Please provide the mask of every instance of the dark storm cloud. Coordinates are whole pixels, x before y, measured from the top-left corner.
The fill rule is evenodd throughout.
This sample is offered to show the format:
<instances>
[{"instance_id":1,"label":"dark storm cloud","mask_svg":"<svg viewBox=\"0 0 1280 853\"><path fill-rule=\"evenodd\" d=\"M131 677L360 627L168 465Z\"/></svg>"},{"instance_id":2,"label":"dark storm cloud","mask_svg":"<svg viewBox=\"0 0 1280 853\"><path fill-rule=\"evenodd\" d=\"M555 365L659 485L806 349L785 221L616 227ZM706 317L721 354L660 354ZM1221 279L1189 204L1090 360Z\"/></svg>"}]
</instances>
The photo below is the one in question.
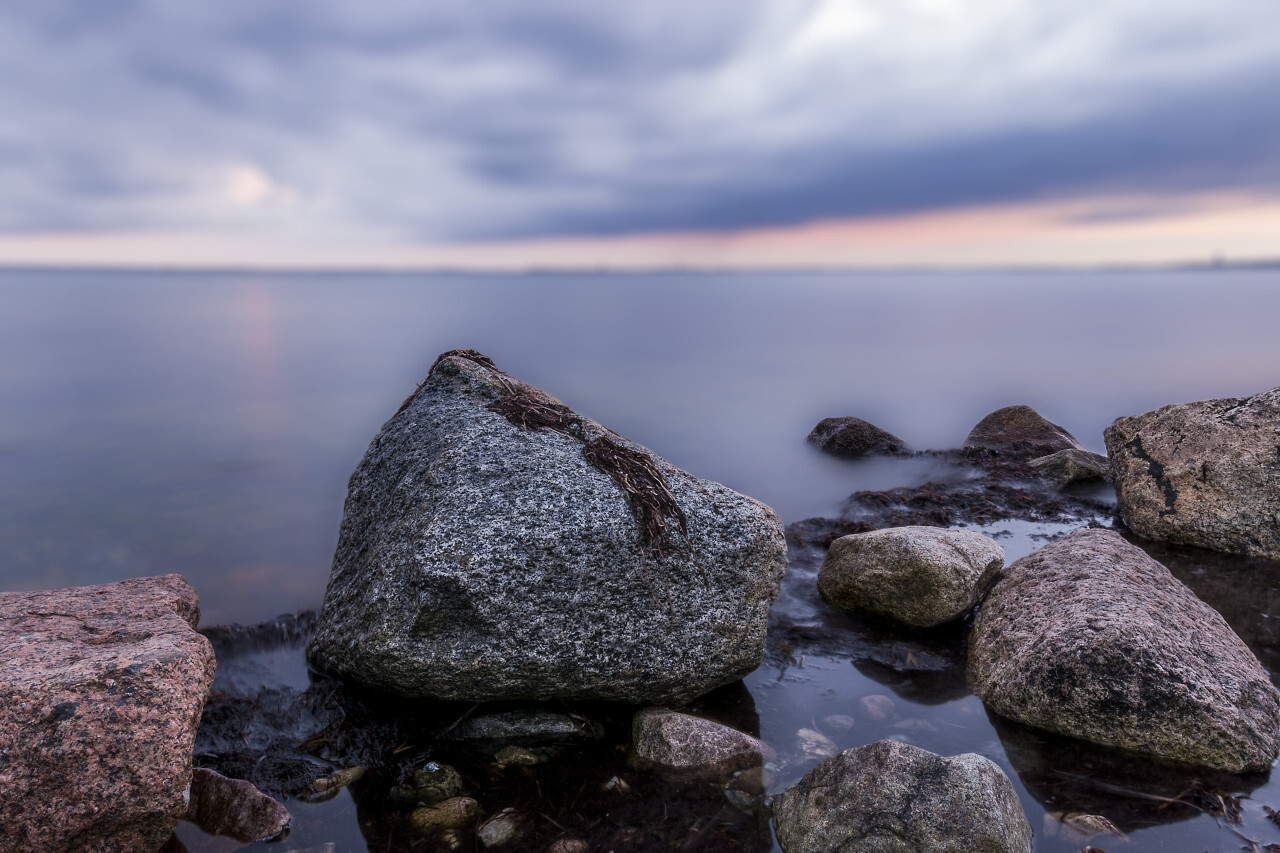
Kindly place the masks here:
<instances>
[{"instance_id":1,"label":"dark storm cloud","mask_svg":"<svg viewBox=\"0 0 1280 853\"><path fill-rule=\"evenodd\" d=\"M1280 41L1280 8L1268 0L1226 0L1208 13L1197 4L1118 0L1085 8L1058 0L992 0L963 9L933 0L706 0L617 6L571 0L355 4L335 2L85 3L17 2L0 7L0 194L0 228L8 231L147 228L281 230L322 235L363 229L426 239L469 239L757 226L1103 192L1160 194L1204 190L1280 191Z\"/></svg>"}]
</instances>

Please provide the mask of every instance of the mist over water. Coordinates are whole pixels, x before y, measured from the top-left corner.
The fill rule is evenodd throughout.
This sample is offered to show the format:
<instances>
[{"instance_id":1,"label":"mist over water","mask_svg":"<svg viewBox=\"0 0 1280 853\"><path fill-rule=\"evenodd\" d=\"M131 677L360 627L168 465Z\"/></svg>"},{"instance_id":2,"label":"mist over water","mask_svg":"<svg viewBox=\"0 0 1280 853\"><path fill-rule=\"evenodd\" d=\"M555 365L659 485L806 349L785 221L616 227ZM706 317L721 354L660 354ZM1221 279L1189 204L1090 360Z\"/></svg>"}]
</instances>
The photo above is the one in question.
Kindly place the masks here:
<instances>
[{"instance_id":1,"label":"mist over water","mask_svg":"<svg viewBox=\"0 0 1280 853\"><path fill-rule=\"evenodd\" d=\"M897 434L916 449L956 447L980 417L999 406L1026 402L1100 452L1102 429L1115 418L1174 402L1249 394L1280 384L1280 271L1130 273L493 275L44 272L0 271L0 500L0 589L26 589L92 583L175 570L200 590L205 623L256 621L320 603L341 517L347 478L375 433L444 349L478 348L503 368L679 465L763 500L788 521L836 513L843 498L857 489L914 485L941 474L932 461L848 463L814 452L802 439L821 417L854 414Z\"/></svg>"}]
</instances>

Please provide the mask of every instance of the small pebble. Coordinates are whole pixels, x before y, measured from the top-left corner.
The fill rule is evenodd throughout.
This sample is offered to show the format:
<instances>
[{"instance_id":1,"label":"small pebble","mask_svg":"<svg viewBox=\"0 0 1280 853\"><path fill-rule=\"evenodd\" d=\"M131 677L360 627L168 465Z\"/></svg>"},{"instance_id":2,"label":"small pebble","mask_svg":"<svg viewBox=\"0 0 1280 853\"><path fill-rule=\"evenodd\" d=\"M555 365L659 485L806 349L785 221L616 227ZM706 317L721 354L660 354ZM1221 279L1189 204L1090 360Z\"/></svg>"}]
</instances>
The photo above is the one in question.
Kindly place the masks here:
<instances>
[{"instance_id":1,"label":"small pebble","mask_svg":"<svg viewBox=\"0 0 1280 853\"><path fill-rule=\"evenodd\" d=\"M494 761L499 767L518 766L533 766L540 763L541 759L529 750L515 745L505 747L494 756Z\"/></svg>"},{"instance_id":2,"label":"small pebble","mask_svg":"<svg viewBox=\"0 0 1280 853\"><path fill-rule=\"evenodd\" d=\"M861 698L860 704L865 714L870 718L876 720L883 720L893 715L895 708L895 702L889 697L882 694L871 694Z\"/></svg>"},{"instance_id":3,"label":"small pebble","mask_svg":"<svg viewBox=\"0 0 1280 853\"><path fill-rule=\"evenodd\" d=\"M586 841L574 838L562 838L557 840L547 849L547 853L589 853L589 846Z\"/></svg>"},{"instance_id":4,"label":"small pebble","mask_svg":"<svg viewBox=\"0 0 1280 853\"><path fill-rule=\"evenodd\" d=\"M812 729L802 728L797 733L797 743L801 751L807 759L821 759L837 754L839 749L835 742L822 733Z\"/></svg>"},{"instance_id":5,"label":"small pebble","mask_svg":"<svg viewBox=\"0 0 1280 853\"><path fill-rule=\"evenodd\" d=\"M624 794L629 793L631 789L630 784L618 776L613 776L602 785L602 790L608 792Z\"/></svg>"},{"instance_id":6,"label":"small pebble","mask_svg":"<svg viewBox=\"0 0 1280 853\"><path fill-rule=\"evenodd\" d=\"M520 839L524 829L524 819L520 812L512 808L506 808L484 822L477 831L477 838L483 847L495 847L511 844Z\"/></svg>"},{"instance_id":7,"label":"small pebble","mask_svg":"<svg viewBox=\"0 0 1280 853\"><path fill-rule=\"evenodd\" d=\"M465 797L454 797L434 805L421 807L410 813L410 823L417 832L426 835L436 835L444 830L465 828L474 824L480 816L480 807L476 800Z\"/></svg>"},{"instance_id":8,"label":"small pebble","mask_svg":"<svg viewBox=\"0 0 1280 853\"><path fill-rule=\"evenodd\" d=\"M829 731L839 734L847 733L852 730L856 723L852 716L841 714L835 714L823 718L822 723L823 727Z\"/></svg>"}]
</instances>

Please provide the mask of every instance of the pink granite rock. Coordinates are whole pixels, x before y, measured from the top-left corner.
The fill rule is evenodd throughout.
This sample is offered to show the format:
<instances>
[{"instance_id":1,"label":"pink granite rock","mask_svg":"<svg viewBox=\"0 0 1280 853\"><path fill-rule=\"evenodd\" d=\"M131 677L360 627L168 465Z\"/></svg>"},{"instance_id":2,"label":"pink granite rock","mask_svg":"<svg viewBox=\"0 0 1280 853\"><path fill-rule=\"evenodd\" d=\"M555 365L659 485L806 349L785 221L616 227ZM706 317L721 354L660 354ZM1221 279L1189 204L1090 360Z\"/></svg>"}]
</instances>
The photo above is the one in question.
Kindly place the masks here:
<instances>
[{"instance_id":1,"label":"pink granite rock","mask_svg":"<svg viewBox=\"0 0 1280 853\"><path fill-rule=\"evenodd\" d=\"M228 778L209 769L197 768L193 772L190 801L186 817L210 835L223 835L244 843L276 837L290 826L291 819L288 810L278 801L262 792L249 781Z\"/></svg>"},{"instance_id":2,"label":"pink granite rock","mask_svg":"<svg viewBox=\"0 0 1280 853\"><path fill-rule=\"evenodd\" d=\"M147 853L160 849L187 811L194 737L216 664L210 643L193 629L199 618L197 593L177 574L50 591L0 594L0 792L0 850L33 853L76 851Z\"/></svg>"}]
</instances>

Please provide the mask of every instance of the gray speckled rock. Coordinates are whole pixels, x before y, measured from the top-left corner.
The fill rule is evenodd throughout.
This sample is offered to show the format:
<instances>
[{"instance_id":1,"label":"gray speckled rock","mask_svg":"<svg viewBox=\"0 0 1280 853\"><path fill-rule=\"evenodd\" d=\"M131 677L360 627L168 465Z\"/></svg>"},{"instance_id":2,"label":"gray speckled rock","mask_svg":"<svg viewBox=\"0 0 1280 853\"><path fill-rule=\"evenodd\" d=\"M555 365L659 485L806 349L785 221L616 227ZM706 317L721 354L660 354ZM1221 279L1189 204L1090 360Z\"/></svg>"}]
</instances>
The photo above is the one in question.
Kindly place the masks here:
<instances>
[{"instance_id":1,"label":"gray speckled rock","mask_svg":"<svg viewBox=\"0 0 1280 853\"><path fill-rule=\"evenodd\" d=\"M902 453L907 447L899 437L856 417L834 417L821 420L805 439L825 452L845 458L858 458L871 455L890 455Z\"/></svg>"},{"instance_id":2,"label":"gray speckled rock","mask_svg":"<svg viewBox=\"0 0 1280 853\"><path fill-rule=\"evenodd\" d=\"M896 741L886 740L843 752L822 761L793 786L774 798L772 807L779 845L788 853L1031 853L1033 833L1010 781L996 764L979 755L968 754L947 758Z\"/></svg>"},{"instance_id":3,"label":"gray speckled rock","mask_svg":"<svg viewBox=\"0 0 1280 853\"><path fill-rule=\"evenodd\" d=\"M961 617L973 607L1004 564L1004 551L990 538L974 532L921 526L884 529L841 537L833 542L819 571L818 586L824 598L840 608L851 611L864 610L920 627L934 626Z\"/></svg>"},{"instance_id":4,"label":"gray speckled rock","mask_svg":"<svg viewBox=\"0 0 1280 853\"><path fill-rule=\"evenodd\" d=\"M1120 510L1128 526L1143 537L1226 552L1280 560L1280 387L1248 398L1214 400L1167 406L1138 416L1120 418L1104 432Z\"/></svg>"},{"instance_id":5,"label":"gray speckled rock","mask_svg":"<svg viewBox=\"0 0 1280 853\"><path fill-rule=\"evenodd\" d=\"M402 695L473 701L508 699L595 699L678 704L748 674L762 659L767 616L786 567L782 524L768 507L718 484L691 476L586 418L579 418L550 396L499 371L479 353L443 355L422 385L378 434L351 478L342 528L322 612L307 652L311 665L337 677ZM583 455L586 441L636 454L661 473L688 527L684 537L677 518L662 515L661 558L642 532L626 493ZM494 409L523 398L540 406L529 422L554 424L551 428L525 428Z\"/></svg>"},{"instance_id":6,"label":"gray speckled rock","mask_svg":"<svg viewBox=\"0 0 1280 853\"><path fill-rule=\"evenodd\" d=\"M1072 435L1064 428L1045 419L1031 407L1024 405L1014 405L997 410L984 417L971 431L962 446L967 449L979 449L994 452L1004 457L1019 459L1030 459L1047 455L1066 449L1083 449Z\"/></svg>"},{"instance_id":7,"label":"gray speckled rock","mask_svg":"<svg viewBox=\"0 0 1280 853\"><path fill-rule=\"evenodd\" d=\"M968 680L973 691L998 714L1038 728L1173 760L1236 772L1269 768L1280 743L1280 699L1261 664L1218 614L1144 552L1109 530L1085 529L1046 546L1009 566L984 602L969 640Z\"/></svg>"},{"instance_id":8,"label":"gray speckled rock","mask_svg":"<svg viewBox=\"0 0 1280 853\"><path fill-rule=\"evenodd\" d=\"M1049 479L1060 489L1075 483L1088 482L1106 479L1109 475L1108 459L1102 455L1083 450L1071 448L1033 459L1027 464L1040 475Z\"/></svg>"},{"instance_id":9,"label":"gray speckled rock","mask_svg":"<svg viewBox=\"0 0 1280 853\"><path fill-rule=\"evenodd\" d=\"M643 769L652 770L680 779L704 779L727 778L737 771L762 765L767 748L756 738L711 720L658 708L650 708L637 713L633 721L633 744L632 763Z\"/></svg>"}]
</instances>

